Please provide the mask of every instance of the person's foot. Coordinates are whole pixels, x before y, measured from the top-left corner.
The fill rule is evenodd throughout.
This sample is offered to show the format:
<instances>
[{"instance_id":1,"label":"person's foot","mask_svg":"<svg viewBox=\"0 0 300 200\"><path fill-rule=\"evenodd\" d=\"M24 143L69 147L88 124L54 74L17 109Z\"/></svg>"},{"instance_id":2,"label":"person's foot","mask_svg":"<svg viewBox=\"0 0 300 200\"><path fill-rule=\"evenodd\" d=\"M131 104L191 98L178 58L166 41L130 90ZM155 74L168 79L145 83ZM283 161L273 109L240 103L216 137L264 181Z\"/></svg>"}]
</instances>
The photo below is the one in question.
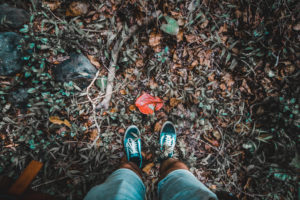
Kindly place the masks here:
<instances>
[{"instance_id":1,"label":"person's foot","mask_svg":"<svg viewBox=\"0 0 300 200\"><path fill-rule=\"evenodd\" d=\"M140 169L142 166L142 162L141 143L140 132L138 128L136 126L132 125L128 127L125 133L124 140L124 146L127 158L129 162L135 162Z\"/></svg>"},{"instance_id":2,"label":"person's foot","mask_svg":"<svg viewBox=\"0 0 300 200\"><path fill-rule=\"evenodd\" d=\"M168 121L163 124L160 135L160 146L161 150L163 153L164 157L172 158L173 157L173 153L176 141L176 131L174 126L172 122Z\"/></svg>"}]
</instances>

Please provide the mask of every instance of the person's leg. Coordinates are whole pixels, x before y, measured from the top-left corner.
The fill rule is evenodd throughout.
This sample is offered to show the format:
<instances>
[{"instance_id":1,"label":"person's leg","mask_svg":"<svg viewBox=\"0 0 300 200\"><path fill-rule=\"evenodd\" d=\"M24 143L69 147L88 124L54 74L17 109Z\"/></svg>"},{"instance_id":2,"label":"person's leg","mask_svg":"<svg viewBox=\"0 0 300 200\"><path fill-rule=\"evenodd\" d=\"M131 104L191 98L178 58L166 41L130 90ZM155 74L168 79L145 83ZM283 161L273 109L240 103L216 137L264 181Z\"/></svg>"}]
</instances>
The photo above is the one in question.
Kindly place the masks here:
<instances>
[{"instance_id":1,"label":"person's leg","mask_svg":"<svg viewBox=\"0 0 300 200\"><path fill-rule=\"evenodd\" d=\"M140 200L144 199L145 195L145 187L141 179L142 175L140 168L142 163L141 148L140 133L136 126L130 126L126 131L124 139L124 145L128 162L122 163L119 168L108 177L104 183L96 186L91 189L88 193L84 199L87 200L124 200L122 199Z\"/></svg>"},{"instance_id":2,"label":"person's leg","mask_svg":"<svg viewBox=\"0 0 300 200\"><path fill-rule=\"evenodd\" d=\"M169 158L165 160L161 163L160 170L160 176L159 180L161 180L165 178L168 174L175 170L181 169L188 170L190 169L182 162L172 158Z\"/></svg>"},{"instance_id":3,"label":"person's leg","mask_svg":"<svg viewBox=\"0 0 300 200\"><path fill-rule=\"evenodd\" d=\"M124 168L125 169L129 169L136 173L142 180L142 172L140 168L138 167L136 163L132 162L125 162L121 164L119 168L120 169Z\"/></svg>"},{"instance_id":4,"label":"person's leg","mask_svg":"<svg viewBox=\"0 0 300 200\"><path fill-rule=\"evenodd\" d=\"M160 200L179 200L183 199L196 200L202 199L201 200L217 199L216 195L213 193L203 184L190 172L188 167L182 162L172 158L173 156L173 152L176 141L176 131L174 126L171 122L167 122L163 125L160 137L160 141L161 149L164 155L168 158L161 163L160 172L160 176L158 186L158 195Z\"/></svg>"}]
</instances>

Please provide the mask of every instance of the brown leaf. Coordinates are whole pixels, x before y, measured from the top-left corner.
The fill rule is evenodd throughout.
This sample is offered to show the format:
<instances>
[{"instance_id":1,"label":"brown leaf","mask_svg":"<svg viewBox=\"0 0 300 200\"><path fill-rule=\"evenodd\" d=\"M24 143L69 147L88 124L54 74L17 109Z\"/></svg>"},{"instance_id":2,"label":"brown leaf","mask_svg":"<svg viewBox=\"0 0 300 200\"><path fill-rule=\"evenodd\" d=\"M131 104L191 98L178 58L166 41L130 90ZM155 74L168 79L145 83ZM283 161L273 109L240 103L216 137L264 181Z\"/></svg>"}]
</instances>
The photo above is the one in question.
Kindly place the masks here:
<instances>
[{"instance_id":1,"label":"brown leaf","mask_svg":"<svg viewBox=\"0 0 300 200\"><path fill-rule=\"evenodd\" d=\"M173 107L177 106L180 102L180 101L175 98L171 98L170 101L170 106Z\"/></svg>"},{"instance_id":2,"label":"brown leaf","mask_svg":"<svg viewBox=\"0 0 300 200\"><path fill-rule=\"evenodd\" d=\"M118 131L119 134L121 134L125 133L125 129L124 128L120 128Z\"/></svg>"},{"instance_id":3,"label":"brown leaf","mask_svg":"<svg viewBox=\"0 0 300 200\"><path fill-rule=\"evenodd\" d=\"M218 141L214 140L211 139L204 135L202 136L210 143L214 146L218 147L219 145Z\"/></svg>"},{"instance_id":4,"label":"brown leaf","mask_svg":"<svg viewBox=\"0 0 300 200\"><path fill-rule=\"evenodd\" d=\"M72 17L84 15L88 12L89 4L81 2L72 2L69 7L67 11L66 12L66 16L74 16Z\"/></svg>"},{"instance_id":5,"label":"brown leaf","mask_svg":"<svg viewBox=\"0 0 300 200\"><path fill-rule=\"evenodd\" d=\"M155 52L160 52L161 50L161 46L160 44L162 43L160 43L162 36L162 35L158 33L158 34L154 32L153 31L150 35L149 40L149 45L153 48Z\"/></svg>"},{"instance_id":6,"label":"brown leaf","mask_svg":"<svg viewBox=\"0 0 300 200\"><path fill-rule=\"evenodd\" d=\"M128 94L126 92L126 90L120 90L120 94L124 95Z\"/></svg>"},{"instance_id":7,"label":"brown leaf","mask_svg":"<svg viewBox=\"0 0 300 200\"><path fill-rule=\"evenodd\" d=\"M93 129L91 133L90 134L90 140L93 141L95 140L98 135L98 133L97 129Z\"/></svg>"},{"instance_id":8,"label":"brown leaf","mask_svg":"<svg viewBox=\"0 0 300 200\"><path fill-rule=\"evenodd\" d=\"M203 29L206 28L209 22L207 19L199 26Z\"/></svg>"},{"instance_id":9,"label":"brown leaf","mask_svg":"<svg viewBox=\"0 0 300 200\"><path fill-rule=\"evenodd\" d=\"M134 105L130 105L129 108L130 111L135 111L136 110L136 106Z\"/></svg>"},{"instance_id":10,"label":"brown leaf","mask_svg":"<svg viewBox=\"0 0 300 200\"><path fill-rule=\"evenodd\" d=\"M64 121L60 120L61 119L57 116L50 116L49 119L49 121L53 123L54 124L59 124L57 125L64 124Z\"/></svg>"},{"instance_id":11,"label":"brown leaf","mask_svg":"<svg viewBox=\"0 0 300 200\"><path fill-rule=\"evenodd\" d=\"M143 59L137 59L135 64L136 64L137 67L143 67L144 66Z\"/></svg>"},{"instance_id":12,"label":"brown leaf","mask_svg":"<svg viewBox=\"0 0 300 200\"><path fill-rule=\"evenodd\" d=\"M293 30L298 31L300 31L300 23L296 24L294 27L293 25Z\"/></svg>"},{"instance_id":13,"label":"brown leaf","mask_svg":"<svg viewBox=\"0 0 300 200\"><path fill-rule=\"evenodd\" d=\"M177 42L181 42L183 39L183 32L184 31L180 30L177 35L176 38L177 36Z\"/></svg>"},{"instance_id":14,"label":"brown leaf","mask_svg":"<svg viewBox=\"0 0 300 200\"><path fill-rule=\"evenodd\" d=\"M213 136L218 140L220 140L221 136L219 132L220 131L214 130L213 132Z\"/></svg>"},{"instance_id":15,"label":"brown leaf","mask_svg":"<svg viewBox=\"0 0 300 200\"><path fill-rule=\"evenodd\" d=\"M141 170L147 174L151 173L150 172L150 171L154 165L154 163L153 162L148 164Z\"/></svg>"},{"instance_id":16,"label":"brown leaf","mask_svg":"<svg viewBox=\"0 0 300 200\"><path fill-rule=\"evenodd\" d=\"M224 85L226 84L221 83L223 84L220 84L220 88L224 91L228 88Z\"/></svg>"},{"instance_id":17,"label":"brown leaf","mask_svg":"<svg viewBox=\"0 0 300 200\"><path fill-rule=\"evenodd\" d=\"M223 80L224 80L227 86L228 87L232 87L235 82L232 80L232 76L228 73L226 73L224 77L223 75Z\"/></svg>"},{"instance_id":18,"label":"brown leaf","mask_svg":"<svg viewBox=\"0 0 300 200\"><path fill-rule=\"evenodd\" d=\"M161 130L162 126L161 121L155 123L154 132L159 132Z\"/></svg>"},{"instance_id":19,"label":"brown leaf","mask_svg":"<svg viewBox=\"0 0 300 200\"><path fill-rule=\"evenodd\" d=\"M101 65L100 64L97 60L93 55L87 55L88 58L93 65L98 69L99 69Z\"/></svg>"},{"instance_id":20,"label":"brown leaf","mask_svg":"<svg viewBox=\"0 0 300 200\"><path fill-rule=\"evenodd\" d=\"M53 123L54 124L58 124L59 125L63 124L69 127L70 129L71 125L70 122L67 120L66 119L62 120L57 116L50 116L49 119L49 121Z\"/></svg>"},{"instance_id":21,"label":"brown leaf","mask_svg":"<svg viewBox=\"0 0 300 200\"><path fill-rule=\"evenodd\" d=\"M71 128L71 125L69 121L65 119L64 119L63 123L70 128Z\"/></svg>"},{"instance_id":22,"label":"brown leaf","mask_svg":"<svg viewBox=\"0 0 300 200\"><path fill-rule=\"evenodd\" d=\"M60 7L61 3L60 1L49 2L47 1L43 1L43 4L47 6L49 8L50 8L51 11L53 11Z\"/></svg>"}]
</instances>

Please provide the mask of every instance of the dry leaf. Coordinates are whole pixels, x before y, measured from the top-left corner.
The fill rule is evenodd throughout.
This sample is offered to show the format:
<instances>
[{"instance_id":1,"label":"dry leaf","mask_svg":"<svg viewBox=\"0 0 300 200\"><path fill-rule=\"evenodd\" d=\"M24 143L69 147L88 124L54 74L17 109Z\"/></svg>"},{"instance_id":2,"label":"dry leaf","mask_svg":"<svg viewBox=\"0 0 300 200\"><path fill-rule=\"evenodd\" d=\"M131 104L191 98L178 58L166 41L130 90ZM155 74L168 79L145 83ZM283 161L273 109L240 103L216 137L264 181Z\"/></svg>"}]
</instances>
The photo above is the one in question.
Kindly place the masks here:
<instances>
[{"instance_id":1,"label":"dry leaf","mask_svg":"<svg viewBox=\"0 0 300 200\"><path fill-rule=\"evenodd\" d=\"M161 50L160 42L162 37L161 34L158 33L158 34L154 32L153 31L150 35L149 40L149 45L153 48L155 52L160 52Z\"/></svg>"},{"instance_id":2,"label":"dry leaf","mask_svg":"<svg viewBox=\"0 0 300 200\"><path fill-rule=\"evenodd\" d=\"M154 165L154 163L150 163L148 164L141 170L147 174L151 173L150 172L150 171Z\"/></svg>"},{"instance_id":3,"label":"dry leaf","mask_svg":"<svg viewBox=\"0 0 300 200\"><path fill-rule=\"evenodd\" d=\"M120 94L125 95L127 94L125 90L120 90Z\"/></svg>"},{"instance_id":4,"label":"dry leaf","mask_svg":"<svg viewBox=\"0 0 300 200\"><path fill-rule=\"evenodd\" d=\"M215 130L213 132L213 136L218 140L222 139L221 138L221 136L219 132L220 131Z\"/></svg>"},{"instance_id":5,"label":"dry leaf","mask_svg":"<svg viewBox=\"0 0 300 200\"><path fill-rule=\"evenodd\" d=\"M226 73L224 77L223 75L223 80L224 80L227 86L228 87L232 87L235 82L232 80L232 76L228 73Z\"/></svg>"},{"instance_id":6,"label":"dry leaf","mask_svg":"<svg viewBox=\"0 0 300 200\"><path fill-rule=\"evenodd\" d=\"M135 111L136 110L136 106L134 105L130 105L129 108L130 111Z\"/></svg>"},{"instance_id":7,"label":"dry leaf","mask_svg":"<svg viewBox=\"0 0 300 200\"><path fill-rule=\"evenodd\" d=\"M98 135L98 133L97 129L93 129L91 133L90 134L90 140L93 141L95 140Z\"/></svg>"},{"instance_id":8,"label":"dry leaf","mask_svg":"<svg viewBox=\"0 0 300 200\"><path fill-rule=\"evenodd\" d=\"M180 102L180 101L175 98L171 98L170 101L170 106L173 107L177 106Z\"/></svg>"},{"instance_id":9,"label":"dry leaf","mask_svg":"<svg viewBox=\"0 0 300 200\"><path fill-rule=\"evenodd\" d=\"M207 19L200 25L200 28L204 29L205 28L206 28L209 22Z\"/></svg>"},{"instance_id":10,"label":"dry leaf","mask_svg":"<svg viewBox=\"0 0 300 200\"><path fill-rule=\"evenodd\" d=\"M293 27L293 30L298 31L300 31L300 23L298 24Z\"/></svg>"},{"instance_id":11,"label":"dry leaf","mask_svg":"<svg viewBox=\"0 0 300 200\"><path fill-rule=\"evenodd\" d=\"M93 55L87 55L88 58L93 65L98 69L99 69L101 65L100 64L97 60Z\"/></svg>"},{"instance_id":12,"label":"dry leaf","mask_svg":"<svg viewBox=\"0 0 300 200\"><path fill-rule=\"evenodd\" d=\"M53 11L60 7L61 3L62 2L57 1L53 2L43 1L43 4L47 6L49 8L50 8L51 11Z\"/></svg>"},{"instance_id":13,"label":"dry leaf","mask_svg":"<svg viewBox=\"0 0 300 200\"><path fill-rule=\"evenodd\" d=\"M158 123L157 121L154 128L154 132L159 132L161 129L162 125L160 121Z\"/></svg>"},{"instance_id":14,"label":"dry leaf","mask_svg":"<svg viewBox=\"0 0 300 200\"><path fill-rule=\"evenodd\" d=\"M53 123L54 124L59 124L57 125L64 124L64 121L60 120L61 119L57 116L50 116L49 119L49 121Z\"/></svg>"},{"instance_id":15,"label":"dry leaf","mask_svg":"<svg viewBox=\"0 0 300 200\"><path fill-rule=\"evenodd\" d=\"M135 64L137 67L141 67L144 66L143 59L137 59Z\"/></svg>"},{"instance_id":16,"label":"dry leaf","mask_svg":"<svg viewBox=\"0 0 300 200\"><path fill-rule=\"evenodd\" d=\"M66 12L66 16L74 16L72 17L84 15L88 12L89 5L87 3L79 2L72 2L69 7L67 11Z\"/></svg>"},{"instance_id":17,"label":"dry leaf","mask_svg":"<svg viewBox=\"0 0 300 200\"><path fill-rule=\"evenodd\" d=\"M64 124L70 128L71 128L71 125L69 121L65 119L63 122Z\"/></svg>"},{"instance_id":18,"label":"dry leaf","mask_svg":"<svg viewBox=\"0 0 300 200\"><path fill-rule=\"evenodd\" d=\"M70 129L71 125L70 122L67 120L66 119L63 121L57 116L50 116L49 119L49 121L53 123L54 124L58 124L59 125L63 124L69 127Z\"/></svg>"},{"instance_id":19,"label":"dry leaf","mask_svg":"<svg viewBox=\"0 0 300 200\"><path fill-rule=\"evenodd\" d=\"M177 38L177 42L179 42L183 40L183 32L181 29L176 36Z\"/></svg>"}]
</instances>

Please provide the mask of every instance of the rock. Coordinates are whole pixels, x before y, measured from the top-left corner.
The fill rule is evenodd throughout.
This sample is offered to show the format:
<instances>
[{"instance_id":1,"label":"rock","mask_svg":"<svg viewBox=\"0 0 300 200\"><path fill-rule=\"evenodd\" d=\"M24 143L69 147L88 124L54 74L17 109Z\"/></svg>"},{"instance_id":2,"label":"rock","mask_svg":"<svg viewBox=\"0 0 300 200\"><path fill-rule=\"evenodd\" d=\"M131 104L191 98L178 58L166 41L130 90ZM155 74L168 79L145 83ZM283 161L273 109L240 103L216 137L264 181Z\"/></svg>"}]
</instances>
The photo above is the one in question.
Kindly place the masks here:
<instances>
[{"instance_id":1,"label":"rock","mask_svg":"<svg viewBox=\"0 0 300 200\"><path fill-rule=\"evenodd\" d=\"M72 17L84 15L88 12L89 4L81 2L72 2L69 7L67 11L66 12L66 16L74 16Z\"/></svg>"},{"instance_id":2,"label":"rock","mask_svg":"<svg viewBox=\"0 0 300 200\"><path fill-rule=\"evenodd\" d=\"M29 89L25 88L26 89L22 88L17 89L19 90L14 91L10 94L9 101L14 105L19 108L25 108L28 102L28 98L29 96L27 90Z\"/></svg>"},{"instance_id":3,"label":"rock","mask_svg":"<svg viewBox=\"0 0 300 200\"><path fill-rule=\"evenodd\" d=\"M16 33L12 32L3 32L5 33L0 33L0 75L2 76L6 76L11 75L16 73L22 69L21 52L17 47L20 43L22 39L22 37Z\"/></svg>"},{"instance_id":4,"label":"rock","mask_svg":"<svg viewBox=\"0 0 300 200\"><path fill-rule=\"evenodd\" d=\"M12 28L19 28L24 24L29 21L29 15L25 10L17 8L11 7L9 5L5 4L1 4L0 7L0 26L3 25L8 26Z\"/></svg>"},{"instance_id":5,"label":"rock","mask_svg":"<svg viewBox=\"0 0 300 200\"><path fill-rule=\"evenodd\" d=\"M97 71L96 69L91 63L88 58L81 54L71 54L70 59L66 60L58 65L54 70L55 79L62 82L73 81L77 79L89 79L94 77Z\"/></svg>"}]
</instances>

